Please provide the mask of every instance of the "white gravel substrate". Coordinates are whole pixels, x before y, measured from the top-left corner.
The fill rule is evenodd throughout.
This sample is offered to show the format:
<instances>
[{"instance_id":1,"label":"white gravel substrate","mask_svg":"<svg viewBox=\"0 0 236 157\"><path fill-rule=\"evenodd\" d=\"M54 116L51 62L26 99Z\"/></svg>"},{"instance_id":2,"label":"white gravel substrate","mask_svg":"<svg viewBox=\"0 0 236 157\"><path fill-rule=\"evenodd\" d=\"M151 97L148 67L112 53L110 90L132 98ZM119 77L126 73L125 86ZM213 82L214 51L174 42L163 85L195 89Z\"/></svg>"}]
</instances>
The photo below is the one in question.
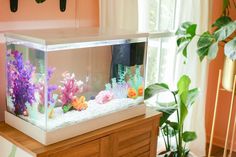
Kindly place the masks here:
<instances>
[{"instance_id":1,"label":"white gravel substrate","mask_svg":"<svg viewBox=\"0 0 236 157\"><path fill-rule=\"evenodd\" d=\"M54 113L53 118L47 120L47 131L51 131L56 129L84 121L95 118L100 116L109 114L118 111L128 108L128 107L136 105L142 102L143 102L143 97L139 97L136 99L125 98L121 99L113 99L107 103L103 104L99 104L94 101L96 100L92 100L88 101L88 107L86 110L80 111L73 110L66 113L63 113L62 107L58 107L54 108ZM20 116L22 118L45 130L45 123L46 123L45 119L45 115L43 114L38 113L36 117L38 118L34 119L30 119L29 117Z\"/></svg>"}]
</instances>

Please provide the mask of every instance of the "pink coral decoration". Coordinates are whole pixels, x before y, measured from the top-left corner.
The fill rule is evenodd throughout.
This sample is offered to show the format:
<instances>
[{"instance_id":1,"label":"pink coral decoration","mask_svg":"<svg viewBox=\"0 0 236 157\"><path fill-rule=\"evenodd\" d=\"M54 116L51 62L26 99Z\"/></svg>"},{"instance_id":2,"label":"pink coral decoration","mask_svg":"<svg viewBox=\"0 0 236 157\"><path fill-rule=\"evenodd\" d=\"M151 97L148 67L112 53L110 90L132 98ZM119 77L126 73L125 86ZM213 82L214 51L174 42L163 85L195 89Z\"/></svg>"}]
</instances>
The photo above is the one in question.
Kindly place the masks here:
<instances>
[{"instance_id":1,"label":"pink coral decoration","mask_svg":"<svg viewBox=\"0 0 236 157\"><path fill-rule=\"evenodd\" d=\"M72 100L76 98L76 94L78 94L82 92L83 92L83 82L79 80L78 82L75 78L75 77L74 73L71 74L66 72L66 73L63 74L63 81L60 82L64 85L60 86L59 85L60 94L61 92L59 101L63 104L63 106L68 104L72 102Z\"/></svg>"},{"instance_id":2,"label":"pink coral decoration","mask_svg":"<svg viewBox=\"0 0 236 157\"><path fill-rule=\"evenodd\" d=\"M108 102L112 99L113 99L114 94L110 91L103 90L105 91L100 91L96 97L95 96L95 101L100 104L104 104Z\"/></svg>"}]
</instances>

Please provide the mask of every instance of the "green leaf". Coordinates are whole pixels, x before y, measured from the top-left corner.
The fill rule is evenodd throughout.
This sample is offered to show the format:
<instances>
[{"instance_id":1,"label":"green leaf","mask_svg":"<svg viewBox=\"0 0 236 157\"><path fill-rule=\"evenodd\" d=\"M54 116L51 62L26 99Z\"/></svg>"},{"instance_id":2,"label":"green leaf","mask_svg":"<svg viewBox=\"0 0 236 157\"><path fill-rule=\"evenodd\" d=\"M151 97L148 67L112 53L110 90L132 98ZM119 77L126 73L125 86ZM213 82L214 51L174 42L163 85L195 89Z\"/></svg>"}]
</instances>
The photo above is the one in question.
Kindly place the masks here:
<instances>
[{"instance_id":1,"label":"green leaf","mask_svg":"<svg viewBox=\"0 0 236 157\"><path fill-rule=\"evenodd\" d=\"M163 125L165 126L160 129L162 129L165 136L167 136L167 135L171 137L175 136L176 135L176 131L171 127L168 125Z\"/></svg>"},{"instance_id":2,"label":"green leaf","mask_svg":"<svg viewBox=\"0 0 236 157\"><path fill-rule=\"evenodd\" d=\"M176 35L180 36L177 39L178 52L182 52L183 56L187 57L187 48L189 44L192 40L193 38L196 34L196 29L197 25L193 23L189 22L185 22L181 24L181 25L176 32Z\"/></svg>"},{"instance_id":3,"label":"green leaf","mask_svg":"<svg viewBox=\"0 0 236 157\"><path fill-rule=\"evenodd\" d=\"M180 98L179 111L180 109L180 126L182 126L185 119L188 113L187 104L186 105L187 101L189 88L189 86L191 82L190 78L186 75L183 75L179 80L177 85L178 89L178 93Z\"/></svg>"},{"instance_id":4,"label":"green leaf","mask_svg":"<svg viewBox=\"0 0 236 157\"><path fill-rule=\"evenodd\" d=\"M165 122L166 124L166 122L171 115L177 110L177 107L173 108L164 108L157 110L159 111L163 113L163 114L160 120L160 126L162 126Z\"/></svg>"},{"instance_id":5,"label":"green leaf","mask_svg":"<svg viewBox=\"0 0 236 157\"><path fill-rule=\"evenodd\" d=\"M184 123L184 121L188 113L188 109L187 108L186 103L183 102L183 100L184 98L182 97L187 97L183 95L187 95L187 92L183 92L181 96L180 97L181 100L180 101L179 108L180 106L180 119L179 123L181 127Z\"/></svg>"},{"instance_id":6,"label":"green leaf","mask_svg":"<svg viewBox=\"0 0 236 157\"><path fill-rule=\"evenodd\" d=\"M236 60L236 38L235 36L232 40L225 44L224 51L225 55L229 58L233 60Z\"/></svg>"},{"instance_id":7,"label":"green leaf","mask_svg":"<svg viewBox=\"0 0 236 157\"><path fill-rule=\"evenodd\" d=\"M191 41L191 39L185 38L181 38L183 39L178 39L177 41L177 45L179 42L178 50L176 51L181 52L182 52L183 56L186 57L187 57L187 48L189 44Z\"/></svg>"},{"instance_id":8,"label":"green leaf","mask_svg":"<svg viewBox=\"0 0 236 157\"><path fill-rule=\"evenodd\" d=\"M187 29L186 31L188 35L189 34L192 36L190 37L194 37L196 35L196 31L197 25L195 24L191 24Z\"/></svg>"},{"instance_id":9,"label":"green leaf","mask_svg":"<svg viewBox=\"0 0 236 157\"><path fill-rule=\"evenodd\" d=\"M190 78L186 75L185 75L181 76L181 77L178 82L177 84L178 90L178 94L181 95L184 91L188 91L189 86L191 82Z\"/></svg>"},{"instance_id":10,"label":"green leaf","mask_svg":"<svg viewBox=\"0 0 236 157\"><path fill-rule=\"evenodd\" d=\"M189 43L188 43L183 50L182 54L183 54L184 57L187 57L187 47Z\"/></svg>"},{"instance_id":11,"label":"green leaf","mask_svg":"<svg viewBox=\"0 0 236 157\"><path fill-rule=\"evenodd\" d=\"M231 22L222 27L218 30L214 32L214 35L217 40L217 41L221 41L224 40L230 36L236 29L236 21L232 21L234 22Z\"/></svg>"},{"instance_id":12,"label":"green leaf","mask_svg":"<svg viewBox=\"0 0 236 157\"><path fill-rule=\"evenodd\" d=\"M166 125L167 124L173 129L176 131L180 130L179 129L179 124L176 122L166 121Z\"/></svg>"},{"instance_id":13,"label":"green leaf","mask_svg":"<svg viewBox=\"0 0 236 157\"><path fill-rule=\"evenodd\" d=\"M189 89L187 99L187 103L186 103L189 108L193 103L194 103L197 96L198 96L199 92L198 88L195 88L190 90Z\"/></svg>"},{"instance_id":14,"label":"green leaf","mask_svg":"<svg viewBox=\"0 0 236 157\"><path fill-rule=\"evenodd\" d=\"M181 37L177 39L177 46L181 46L179 45L187 39L185 37Z\"/></svg>"},{"instance_id":15,"label":"green leaf","mask_svg":"<svg viewBox=\"0 0 236 157\"><path fill-rule=\"evenodd\" d=\"M189 156L190 149L189 148L185 148L184 152L184 156L187 157ZM177 156L176 155L176 157L177 157Z\"/></svg>"},{"instance_id":16,"label":"green leaf","mask_svg":"<svg viewBox=\"0 0 236 157\"><path fill-rule=\"evenodd\" d=\"M187 143L188 142L190 142L196 139L197 137L196 133L191 131L185 131L183 134L183 141Z\"/></svg>"},{"instance_id":17,"label":"green leaf","mask_svg":"<svg viewBox=\"0 0 236 157\"><path fill-rule=\"evenodd\" d=\"M228 24L228 23L232 22L232 19L230 17L226 16L222 16L216 20L214 24L212 24L212 27L217 27L217 29L218 29Z\"/></svg>"},{"instance_id":18,"label":"green leaf","mask_svg":"<svg viewBox=\"0 0 236 157\"><path fill-rule=\"evenodd\" d=\"M144 98L145 100L150 98L154 95L160 92L167 91L169 91L169 88L167 84L161 83L155 83L157 84L153 84L149 86L145 89L144 96Z\"/></svg>"},{"instance_id":19,"label":"green leaf","mask_svg":"<svg viewBox=\"0 0 236 157\"><path fill-rule=\"evenodd\" d=\"M200 37L197 43L197 48L198 46L197 52L201 62L204 58L204 57L208 55L209 50L211 46L215 41L215 39L213 35L212 35L208 32L204 32Z\"/></svg>"},{"instance_id":20,"label":"green leaf","mask_svg":"<svg viewBox=\"0 0 236 157\"><path fill-rule=\"evenodd\" d=\"M183 22L177 30L175 34L178 35L195 34L196 28L197 25L193 23L189 22L184 22L184 24Z\"/></svg>"},{"instance_id":21,"label":"green leaf","mask_svg":"<svg viewBox=\"0 0 236 157\"><path fill-rule=\"evenodd\" d=\"M216 58L218 51L218 42L216 42L212 44L209 48L207 58L208 56L208 59L212 60Z\"/></svg>"}]
</instances>

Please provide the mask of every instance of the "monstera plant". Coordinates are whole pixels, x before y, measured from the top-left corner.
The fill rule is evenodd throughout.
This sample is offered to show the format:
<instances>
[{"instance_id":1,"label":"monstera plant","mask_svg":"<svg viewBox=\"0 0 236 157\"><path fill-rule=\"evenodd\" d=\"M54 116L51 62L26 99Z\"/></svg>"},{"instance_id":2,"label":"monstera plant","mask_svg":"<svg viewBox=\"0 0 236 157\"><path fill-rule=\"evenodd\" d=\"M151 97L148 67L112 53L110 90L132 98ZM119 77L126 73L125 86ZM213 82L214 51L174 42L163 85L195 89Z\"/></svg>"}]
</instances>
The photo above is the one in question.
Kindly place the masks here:
<instances>
[{"instance_id":1,"label":"monstera plant","mask_svg":"<svg viewBox=\"0 0 236 157\"><path fill-rule=\"evenodd\" d=\"M212 27L210 31L206 31L201 34L196 34L197 24L189 22L185 22L181 24L176 33L177 37L178 52L182 52L183 56L187 58L188 56L188 47L195 37L197 40L197 53L199 58L201 62L206 56L210 60L215 59L219 51L219 47L225 48L224 49L225 58L223 70L222 85L227 91L232 91L233 85L234 76L236 73L235 68L236 70L236 20L231 19L229 16L229 11L232 7L232 11L236 12L236 0L223 0L223 9L222 16L220 17L211 25Z\"/></svg>"},{"instance_id":2,"label":"monstera plant","mask_svg":"<svg viewBox=\"0 0 236 157\"><path fill-rule=\"evenodd\" d=\"M194 131L190 131L184 130L184 123L186 118L188 114L189 109L195 101L198 94L198 89L196 88L190 89L191 80L187 75L183 75L179 80L177 84L177 90L171 90L167 84L163 83L158 83L148 86L145 90L144 98L146 100L154 96L163 92L169 92L172 96L174 98L169 100L174 100L173 102L163 103L158 103L159 105L158 111L162 112L163 114L160 121L160 129L164 139L165 145L166 150L158 155L166 157L185 157L189 155L189 150L186 146L186 144L196 139L198 137ZM169 117L174 114L176 114L177 119L173 121ZM174 141L171 139L175 139Z\"/></svg>"},{"instance_id":3,"label":"monstera plant","mask_svg":"<svg viewBox=\"0 0 236 157\"><path fill-rule=\"evenodd\" d=\"M231 7L233 9L232 10L236 11L236 1L234 0L222 0L223 5L222 12L222 16L217 19L212 25L211 32L210 31L206 31L201 34L196 34L197 24L189 22L185 22L181 24L176 33L177 37L178 35L177 41L178 51L182 53L184 57L187 57L188 51L188 47L190 43L195 37L199 38L197 40L197 53L201 61L206 57L210 59L215 59L216 55L217 57L219 43L221 43L225 44L224 46L224 50L225 56L226 56L232 60L236 60L236 20L232 20L229 16L229 11Z\"/></svg>"},{"instance_id":4,"label":"monstera plant","mask_svg":"<svg viewBox=\"0 0 236 157\"><path fill-rule=\"evenodd\" d=\"M226 56L235 61L236 57L236 37L234 34L236 30L236 21L233 21L230 17L226 16L222 16L216 20L212 25L213 31L212 33L208 31L205 32L199 35L197 34L196 33L197 24L196 24L189 22L185 22L181 24L176 33L177 36L178 34L177 44L179 53L180 52L182 52L183 56L186 57L188 52L187 49L190 43L194 38L194 37L198 37L197 45L198 49L197 48L197 53L201 61L207 56L209 59L213 59L217 56L219 43L221 42L225 44L224 48L224 52ZM230 36L234 36L230 38L229 39Z\"/></svg>"}]
</instances>

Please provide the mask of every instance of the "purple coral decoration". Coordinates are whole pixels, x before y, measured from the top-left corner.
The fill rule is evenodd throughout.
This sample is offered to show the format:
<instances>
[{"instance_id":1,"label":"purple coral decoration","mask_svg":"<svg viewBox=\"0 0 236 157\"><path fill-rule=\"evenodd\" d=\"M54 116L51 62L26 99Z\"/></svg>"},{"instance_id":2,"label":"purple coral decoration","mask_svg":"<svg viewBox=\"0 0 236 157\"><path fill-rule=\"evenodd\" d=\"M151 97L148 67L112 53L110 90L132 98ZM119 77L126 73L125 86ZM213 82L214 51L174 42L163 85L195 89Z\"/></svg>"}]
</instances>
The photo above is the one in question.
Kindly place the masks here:
<instances>
[{"instance_id":1,"label":"purple coral decoration","mask_svg":"<svg viewBox=\"0 0 236 157\"><path fill-rule=\"evenodd\" d=\"M48 100L49 104L52 103L50 104L54 104L56 100L53 97L53 92L59 88L55 85L48 85L48 91L47 96L48 94ZM38 88L40 97L40 103L43 104L44 104L44 84L45 83L41 82L38 84ZM47 73L47 82L49 82L55 70L55 68L48 68Z\"/></svg>"},{"instance_id":2,"label":"purple coral decoration","mask_svg":"<svg viewBox=\"0 0 236 157\"><path fill-rule=\"evenodd\" d=\"M79 80L78 82L75 78L75 77L74 73L71 74L66 72L66 73L63 74L63 81L60 82L64 85L60 86L59 87L60 93L61 93L59 97L59 101L61 102L63 106L66 105L67 105L73 101L76 97L76 94L78 94L82 92L83 92L83 86L84 86L82 81Z\"/></svg>"},{"instance_id":3,"label":"purple coral decoration","mask_svg":"<svg viewBox=\"0 0 236 157\"><path fill-rule=\"evenodd\" d=\"M27 102L32 105L35 100L35 96L34 96L36 89L36 87L31 81L32 76L35 71L35 67L28 61L24 63L23 58L23 54L17 51L12 51L7 53L7 57L11 58L11 56L15 59L7 61L7 70L8 94L12 97L12 101L14 105L15 109L14 111L16 115L24 114L22 113L26 110L26 104Z\"/></svg>"},{"instance_id":4,"label":"purple coral decoration","mask_svg":"<svg viewBox=\"0 0 236 157\"><path fill-rule=\"evenodd\" d=\"M49 85L48 88L48 102L53 103L55 103L56 99L55 101L53 97L53 92L59 88L55 85ZM48 68L48 69L47 81L48 83L51 78L55 70L55 68Z\"/></svg>"}]
</instances>

